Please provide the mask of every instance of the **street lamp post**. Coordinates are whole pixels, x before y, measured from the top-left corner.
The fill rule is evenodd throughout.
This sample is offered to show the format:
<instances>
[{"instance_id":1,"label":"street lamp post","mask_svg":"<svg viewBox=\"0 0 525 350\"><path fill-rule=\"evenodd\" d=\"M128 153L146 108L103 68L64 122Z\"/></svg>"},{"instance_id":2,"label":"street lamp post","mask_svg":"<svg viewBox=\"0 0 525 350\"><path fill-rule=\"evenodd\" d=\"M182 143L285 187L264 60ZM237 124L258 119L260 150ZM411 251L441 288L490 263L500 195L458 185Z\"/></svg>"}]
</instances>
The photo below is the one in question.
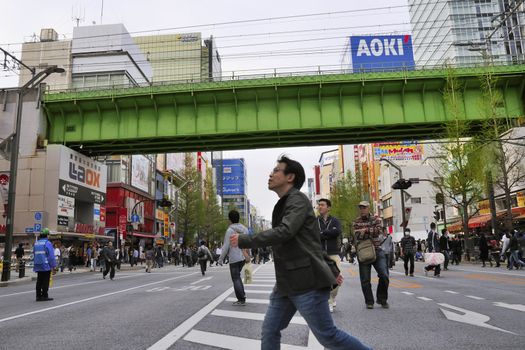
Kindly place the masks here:
<instances>
[{"instance_id":1,"label":"street lamp post","mask_svg":"<svg viewBox=\"0 0 525 350\"><path fill-rule=\"evenodd\" d=\"M4 260L2 272L1 281L8 281L10 278L10 274L14 225L15 199L18 161L18 157L21 129L23 98L27 91L37 86L52 73L62 73L66 70L53 65L40 72L35 75L25 84L19 88L18 92L16 118L16 125L12 140L10 162L10 175L8 194L8 198L6 224L7 229L6 234L4 256Z\"/></svg>"},{"instance_id":2,"label":"street lamp post","mask_svg":"<svg viewBox=\"0 0 525 350\"><path fill-rule=\"evenodd\" d=\"M402 220L402 225L406 224L405 223L405 206L404 195L404 191L402 188L400 191L401 200ZM397 170L399 174L399 178L402 179L403 177L401 168L397 165L388 159L386 158L380 158L380 161L385 161Z\"/></svg>"}]
</instances>

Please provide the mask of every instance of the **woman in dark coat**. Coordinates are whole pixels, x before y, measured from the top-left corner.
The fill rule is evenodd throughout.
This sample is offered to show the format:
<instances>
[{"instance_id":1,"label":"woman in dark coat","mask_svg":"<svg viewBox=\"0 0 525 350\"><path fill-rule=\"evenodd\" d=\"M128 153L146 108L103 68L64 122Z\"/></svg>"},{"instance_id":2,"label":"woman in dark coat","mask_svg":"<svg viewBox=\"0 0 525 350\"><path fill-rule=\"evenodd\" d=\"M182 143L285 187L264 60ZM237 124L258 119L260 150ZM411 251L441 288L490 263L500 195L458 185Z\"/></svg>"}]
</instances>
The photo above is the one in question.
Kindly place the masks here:
<instances>
[{"instance_id":1,"label":"woman in dark coat","mask_svg":"<svg viewBox=\"0 0 525 350\"><path fill-rule=\"evenodd\" d=\"M480 259L482 262L482 267L486 267L485 261L489 261L491 268L492 266L492 262L489 258L489 249L487 241L484 234L480 235L479 243Z\"/></svg>"}]
</instances>

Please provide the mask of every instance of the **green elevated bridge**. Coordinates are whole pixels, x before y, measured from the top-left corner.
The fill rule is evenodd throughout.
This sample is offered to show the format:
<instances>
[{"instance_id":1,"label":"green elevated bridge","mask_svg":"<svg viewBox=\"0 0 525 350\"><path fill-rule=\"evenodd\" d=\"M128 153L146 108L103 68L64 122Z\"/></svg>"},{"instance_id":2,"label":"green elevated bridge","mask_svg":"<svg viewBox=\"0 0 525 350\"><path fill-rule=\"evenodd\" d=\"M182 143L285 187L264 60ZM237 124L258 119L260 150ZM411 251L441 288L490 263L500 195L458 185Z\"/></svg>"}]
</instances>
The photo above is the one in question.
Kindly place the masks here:
<instances>
[{"instance_id":1,"label":"green elevated bridge","mask_svg":"<svg viewBox=\"0 0 525 350\"><path fill-rule=\"evenodd\" d=\"M181 152L185 151L243 149L308 145L346 144L415 139L429 139L440 136L446 122L452 119L447 115L443 93L448 73L447 69L392 72L298 76L180 84L161 86L76 92L45 93L43 103L48 122L48 139L50 143L60 143L92 155L115 154ZM482 96L479 77L489 70L497 79L497 87L504 98L502 118L518 119L524 116L525 65L455 69L453 75L460 82L463 116L473 122L472 132L476 132L476 126L481 121L480 104Z\"/></svg>"}]
</instances>

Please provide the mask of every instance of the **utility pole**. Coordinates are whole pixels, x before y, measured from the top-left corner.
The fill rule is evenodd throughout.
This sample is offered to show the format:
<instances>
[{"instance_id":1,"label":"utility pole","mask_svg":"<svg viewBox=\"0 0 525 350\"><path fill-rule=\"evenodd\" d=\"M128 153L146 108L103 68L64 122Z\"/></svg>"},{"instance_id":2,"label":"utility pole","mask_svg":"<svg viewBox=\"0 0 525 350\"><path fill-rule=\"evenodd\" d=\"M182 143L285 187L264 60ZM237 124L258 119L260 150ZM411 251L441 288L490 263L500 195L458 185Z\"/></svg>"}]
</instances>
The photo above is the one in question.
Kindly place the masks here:
<instances>
[{"instance_id":1,"label":"utility pole","mask_svg":"<svg viewBox=\"0 0 525 350\"><path fill-rule=\"evenodd\" d=\"M10 174L8 196L6 224L7 228L6 234L4 254L4 262L2 272L1 281L8 281L10 278L10 273L12 252L12 248L14 228L15 200L18 162L19 144L20 140L22 116L23 98L27 91L36 87L51 74L64 72L64 68L59 68L55 65L49 67L33 76L27 83L20 87L18 91L17 108L14 135L12 140L10 162Z\"/></svg>"}]
</instances>

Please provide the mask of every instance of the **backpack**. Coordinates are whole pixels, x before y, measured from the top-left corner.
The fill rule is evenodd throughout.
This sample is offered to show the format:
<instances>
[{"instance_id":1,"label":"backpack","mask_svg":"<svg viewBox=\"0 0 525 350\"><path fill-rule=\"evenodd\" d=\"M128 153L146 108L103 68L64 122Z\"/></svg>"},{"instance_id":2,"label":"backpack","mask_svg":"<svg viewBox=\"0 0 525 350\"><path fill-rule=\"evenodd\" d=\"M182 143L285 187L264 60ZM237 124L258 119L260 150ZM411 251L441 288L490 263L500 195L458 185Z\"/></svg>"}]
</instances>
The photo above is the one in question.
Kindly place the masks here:
<instances>
[{"instance_id":1,"label":"backpack","mask_svg":"<svg viewBox=\"0 0 525 350\"><path fill-rule=\"evenodd\" d=\"M198 258L204 258L205 256L205 254L204 249L200 248L199 249L198 254Z\"/></svg>"}]
</instances>

